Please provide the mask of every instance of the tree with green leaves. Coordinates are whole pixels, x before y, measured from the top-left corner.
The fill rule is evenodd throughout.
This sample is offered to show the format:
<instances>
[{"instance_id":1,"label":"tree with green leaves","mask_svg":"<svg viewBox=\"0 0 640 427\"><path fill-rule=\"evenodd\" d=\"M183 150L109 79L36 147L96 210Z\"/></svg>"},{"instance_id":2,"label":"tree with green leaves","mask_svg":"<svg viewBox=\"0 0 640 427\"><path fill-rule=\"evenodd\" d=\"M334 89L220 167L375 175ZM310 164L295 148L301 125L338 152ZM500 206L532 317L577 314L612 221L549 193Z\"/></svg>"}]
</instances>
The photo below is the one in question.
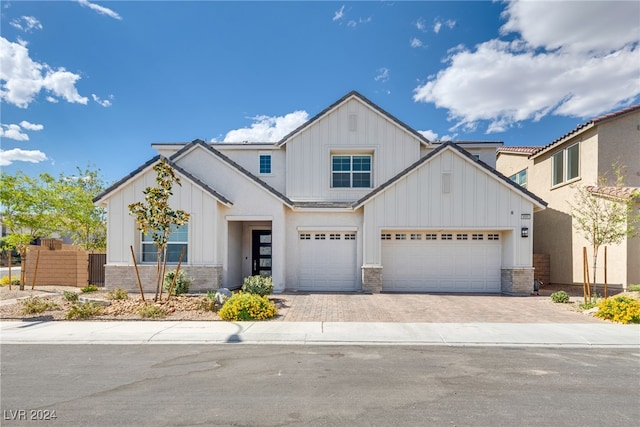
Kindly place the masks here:
<instances>
[{"instance_id":1,"label":"tree with green leaves","mask_svg":"<svg viewBox=\"0 0 640 427\"><path fill-rule=\"evenodd\" d=\"M67 235L73 240L74 244L81 246L87 251L104 251L106 247L106 210L93 204L93 199L106 188L104 182L99 175L99 170L94 170L88 165L85 171L77 167L77 176L60 176L59 181L64 191L65 202L63 206L64 230L62 234Z\"/></svg>"},{"instance_id":2,"label":"tree with green leaves","mask_svg":"<svg viewBox=\"0 0 640 427\"><path fill-rule=\"evenodd\" d=\"M139 202L128 205L129 213L135 217L138 225L138 230L145 234L151 236L157 251L157 261L156 290L154 301L158 300L166 268L168 238L173 226L180 226L186 224L189 219L189 214L182 210L173 210L169 204L169 199L172 194L173 184L181 185L180 180L166 158L162 158L154 167L156 174L157 187L148 187L143 191L145 202Z\"/></svg>"},{"instance_id":3,"label":"tree with green leaves","mask_svg":"<svg viewBox=\"0 0 640 427\"><path fill-rule=\"evenodd\" d=\"M24 289L27 253L30 244L37 238L48 237L62 229L63 220L62 215L63 193L58 182L49 174L42 174L37 178L30 177L21 172L11 175L1 172L0 177L0 206L2 210L2 222L8 232L5 241L8 248L15 248L21 256L21 266L20 289Z\"/></svg>"},{"instance_id":4,"label":"tree with green leaves","mask_svg":"<svg viewBox=\"0 0 640 427\"><path fill-rule=\"evenodd\" d=\"M639 234L637 228L640 223L640 215L634 212L634 206L640 199L640 193L624 185L624 168L617 162L612 168L615 175L615 181L612 187L606 177L600 177L597 186L590 186L580 185L576 186L577 191L573 203L570 203L574 228L591 244L593 253L592 258L592 271L595 295L597 290L596 277L598 253L600 246L619 244L626 238Z\"/></svg>"}]
</instances>

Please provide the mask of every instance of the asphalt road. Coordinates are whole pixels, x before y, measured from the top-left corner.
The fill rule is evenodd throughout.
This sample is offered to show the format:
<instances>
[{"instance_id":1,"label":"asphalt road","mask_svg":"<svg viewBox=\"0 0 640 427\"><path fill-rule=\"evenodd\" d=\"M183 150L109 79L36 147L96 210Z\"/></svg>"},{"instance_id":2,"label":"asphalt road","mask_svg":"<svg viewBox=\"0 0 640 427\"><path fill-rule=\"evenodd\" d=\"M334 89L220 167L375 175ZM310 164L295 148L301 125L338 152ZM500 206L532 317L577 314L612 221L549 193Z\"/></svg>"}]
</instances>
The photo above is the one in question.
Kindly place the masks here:
<instances>
[{"instance_id":1,"label":"asphalt road","mask_svg":"<svg viewBox=\"0 0 640 427\"><path fill-rule=\"evenodd\" d=\"M1 364L0 393L3 426L280 426L297 425L330 426L367 425L386 426L635 426L640 418L640 355L637 349L591 349L460 347L249 345L4 345L0 347Z\"/></svg>"}]
</instances>

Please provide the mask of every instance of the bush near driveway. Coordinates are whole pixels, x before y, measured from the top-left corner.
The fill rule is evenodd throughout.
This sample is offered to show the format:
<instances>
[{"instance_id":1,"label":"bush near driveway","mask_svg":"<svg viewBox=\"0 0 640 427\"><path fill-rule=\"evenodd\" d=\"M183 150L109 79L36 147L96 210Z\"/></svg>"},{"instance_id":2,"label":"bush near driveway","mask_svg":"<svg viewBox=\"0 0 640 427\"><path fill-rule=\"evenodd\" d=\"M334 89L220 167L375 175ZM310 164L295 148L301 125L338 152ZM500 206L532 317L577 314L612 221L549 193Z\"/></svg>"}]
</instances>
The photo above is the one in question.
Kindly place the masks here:
<instances>
[{"instance_id":1,"label":"bush near driveway","mask_svg":"<svg viewBox=\"0 0 640 427\"><path fill-rule=\"evenodd\" d=\"M231 296L224 304L217 314L224 320L237 321L265 320L277 316L277 308L274 303L270 301L268 297L255 294L247 293L241 291Z\"/></svg>"}]
</instances>

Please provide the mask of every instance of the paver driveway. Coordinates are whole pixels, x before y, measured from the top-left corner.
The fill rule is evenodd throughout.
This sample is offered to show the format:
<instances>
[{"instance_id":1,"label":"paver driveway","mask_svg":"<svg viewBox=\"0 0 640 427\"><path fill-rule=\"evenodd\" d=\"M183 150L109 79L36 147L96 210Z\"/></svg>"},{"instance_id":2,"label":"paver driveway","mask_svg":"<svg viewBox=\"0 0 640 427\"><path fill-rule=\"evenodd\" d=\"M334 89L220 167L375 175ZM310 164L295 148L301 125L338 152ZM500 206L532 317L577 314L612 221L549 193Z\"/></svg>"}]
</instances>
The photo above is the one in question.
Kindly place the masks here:
<instances>
[{"instance_id":1,"label":"paver driveway","mask_svg":"<svg viewBox=\"0 0 640 427\"><path fill-rule=\"evenodd\" d=\"M555 304L546 296L515 297L494 295L452 295L430 294L398 294L286 293L275 295L279 306L279 320L296 322L313 321L336 322L422 322L447 323L602 323L606 321L574 311L568 304Z\"/></svg>"}]
</instances>

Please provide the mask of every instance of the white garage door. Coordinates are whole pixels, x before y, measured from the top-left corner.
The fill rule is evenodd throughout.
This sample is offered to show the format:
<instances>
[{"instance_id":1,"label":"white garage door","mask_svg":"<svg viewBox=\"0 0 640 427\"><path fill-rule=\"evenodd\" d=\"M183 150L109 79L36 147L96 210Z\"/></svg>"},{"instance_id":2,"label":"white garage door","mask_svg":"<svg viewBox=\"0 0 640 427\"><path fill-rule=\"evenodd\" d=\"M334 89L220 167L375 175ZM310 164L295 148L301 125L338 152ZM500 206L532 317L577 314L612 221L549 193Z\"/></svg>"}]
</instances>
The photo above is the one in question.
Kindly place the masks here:
<instances>
[{"instance_id":1,"label":"white garage door","mask_svg":"<svg viewBox=\"0 0 640 427\"><path fill-rule=\"evenodd\" d=\"M356 287L356 234L352 232L305 232L298 235L300 264L298 275L299 282L298 289L308 291L354 291Z\"/></svg>"},{"instance_id":2,"label":"white garage door","mask_svg":"<svg viewBox=\"0 0 640 427\"><path fill-rule=\"evenodd\" d=\"M492 293L500 292L501 264L501 236L499 232L432 232L382 232L382 237L383 291L416 292L469 292Z\"/></svg>"}]
</instances>

